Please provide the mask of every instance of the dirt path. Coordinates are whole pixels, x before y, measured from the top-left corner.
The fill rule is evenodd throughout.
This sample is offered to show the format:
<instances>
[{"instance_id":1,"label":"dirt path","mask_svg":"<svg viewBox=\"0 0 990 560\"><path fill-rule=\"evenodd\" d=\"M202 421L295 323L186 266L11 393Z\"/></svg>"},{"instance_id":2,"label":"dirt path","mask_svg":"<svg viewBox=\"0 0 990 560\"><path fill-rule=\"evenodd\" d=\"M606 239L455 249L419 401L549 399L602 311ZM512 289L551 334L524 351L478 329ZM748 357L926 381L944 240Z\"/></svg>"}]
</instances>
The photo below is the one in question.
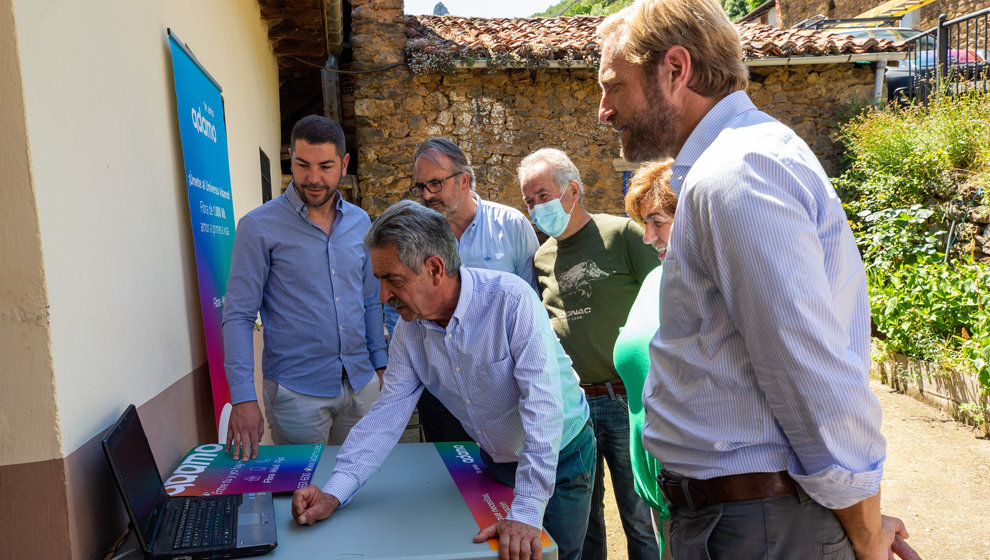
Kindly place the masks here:
<instances>
[{"instance_id":1,"label":"dirt path","mask_svg":"<svg viewBox=\"0 0 990 560\"><path fill-rule=\"evenodd\" d=\"M968 427L955 421L946 414L905 395L896 393L873 379L870 386L877 396L883 409L883 432L887 440L887 458L882 490L884 512L904 519L911 536L909 542L925 560L990 560L990 442ZM611 492L606 494L606 519L608 530L608 555L613 560L626 560L625 541Z\"/></svg>"},{"instance_id":2,"label":"dirt path","mask_svg":"<svg viewBox=\"0 0 990 560\"><path fill-rule=\"evenodd\" d=\"M884 414L883 431L888 443L887 456L882 491L884 512L903 518L911 535L909 542L926 560L990 560L990 440L981 438L979 433L957 422L944 413L905 395L899 394L874 380L871 387L880 400Z\"/></svg>"}]
</instances>

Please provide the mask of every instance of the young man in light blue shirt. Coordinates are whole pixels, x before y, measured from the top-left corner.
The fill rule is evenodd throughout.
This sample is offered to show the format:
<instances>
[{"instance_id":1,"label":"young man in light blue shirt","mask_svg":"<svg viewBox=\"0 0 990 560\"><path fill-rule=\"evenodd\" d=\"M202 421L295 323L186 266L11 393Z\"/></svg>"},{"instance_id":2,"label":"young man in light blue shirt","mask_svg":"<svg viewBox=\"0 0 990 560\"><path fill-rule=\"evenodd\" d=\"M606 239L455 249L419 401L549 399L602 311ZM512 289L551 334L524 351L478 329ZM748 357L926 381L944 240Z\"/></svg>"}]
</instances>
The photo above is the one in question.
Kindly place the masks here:
<instances>
[{"instance_id":1,"label":"young man in light blue shirt","mask_svg":"<svg viewBox=\"0 0 990 560\"><path fill-rule=\"evenodd\" d=\"M293 180L284 194L245 215L238 223L223 315L225 366L233 405L227 437L235 458L254 458L264 429L254 386L253 330L259 310L263 326L264 346L262 360L266 414L276 444L339 443L376 398L380 385L380 376L387 361L377 280L373 278L369 254L362 241L371 221L361 208L343 201L337 188L349 161L340 127L328 118L314 115L301 119L293 129L290 144Z\"/></svg>"}]
</instances>

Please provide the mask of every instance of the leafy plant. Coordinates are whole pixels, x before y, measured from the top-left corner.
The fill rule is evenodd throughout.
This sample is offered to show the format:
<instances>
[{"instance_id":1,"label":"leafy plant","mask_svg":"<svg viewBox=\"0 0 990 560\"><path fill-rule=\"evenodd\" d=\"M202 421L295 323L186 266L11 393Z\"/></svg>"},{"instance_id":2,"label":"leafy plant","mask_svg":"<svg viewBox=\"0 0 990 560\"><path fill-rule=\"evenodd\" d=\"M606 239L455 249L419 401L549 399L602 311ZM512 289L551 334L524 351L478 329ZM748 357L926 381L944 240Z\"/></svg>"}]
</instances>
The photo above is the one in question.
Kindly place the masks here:
<instances>
[{"instance_id":1,"label":"leafy plant","mask_svg":"<svg viewBox=\"0 0 990 560\"><path fill-rule=\"evenodd\" d=\"M903 266L913 264L922 258L934 258L939 255L938 248L942 231L928 231L928 223L937 212L919 205L913 205L908 208L893 208L878 210L862 210L856 215L860 220L859 227L855 228L856 242L861 248L863 259L869 274L886 276Z\"/></svg>"},{"instance_id":2,"label":"leafy plant","mask_svg":"<svg viewBox=\"0 0 990 560\"><path fill-rule=\"evenodd\" d=\"M943 364L978 380L982 388L981 403L966 403L961 407L983 421L990 417L986 402L990 384L990 264L975 262L970 253L945 263L946 208L952 199L976 201L990 182L990 95L939 96L927 107L914 106L901 110L891 107L870 109L840 125L840 134L847 146L848 170L834 182L842 199L866 266L873 320L886 339L877 345L879 351L900 353L912 358Z\"/></svg>"}]
</instances>

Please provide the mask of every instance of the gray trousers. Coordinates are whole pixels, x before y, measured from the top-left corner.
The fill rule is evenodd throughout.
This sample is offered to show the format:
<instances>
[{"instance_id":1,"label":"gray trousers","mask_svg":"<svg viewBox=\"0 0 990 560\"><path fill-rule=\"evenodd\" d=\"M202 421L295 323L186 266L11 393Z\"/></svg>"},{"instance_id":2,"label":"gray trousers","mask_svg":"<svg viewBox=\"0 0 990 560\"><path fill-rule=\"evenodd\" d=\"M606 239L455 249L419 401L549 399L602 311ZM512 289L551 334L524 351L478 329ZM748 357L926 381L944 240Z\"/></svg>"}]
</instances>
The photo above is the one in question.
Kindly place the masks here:
<instances>
[{"instance_id":1,"label":"gray trousers","mask_svg":"<svg viewBox=\"0 0 990 560\"><path fill-rule=\"evenodd\" d=\"M832 512L813 501L798 486L798 494L792 496L710 504L693 511L683 508L672 508L669 548L675 560L722 559L743 560L800 559L855 560L852 546L838 520Z\"/></svg>"}]
</instances>

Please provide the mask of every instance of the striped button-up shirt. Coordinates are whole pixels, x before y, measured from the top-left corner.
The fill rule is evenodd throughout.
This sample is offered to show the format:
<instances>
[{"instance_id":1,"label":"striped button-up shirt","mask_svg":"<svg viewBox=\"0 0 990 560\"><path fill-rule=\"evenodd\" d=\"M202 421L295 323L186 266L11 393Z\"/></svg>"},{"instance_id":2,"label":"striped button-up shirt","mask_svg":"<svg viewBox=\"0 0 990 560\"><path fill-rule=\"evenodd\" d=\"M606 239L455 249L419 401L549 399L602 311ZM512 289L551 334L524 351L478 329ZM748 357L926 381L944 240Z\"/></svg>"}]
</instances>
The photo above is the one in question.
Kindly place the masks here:
<instances>
[{"instance_id":1,"label":"striped button-up shirt","mask_svg":"<svg viewBox=\"0 0 990 560\"><path fill-rule=\"evenodd\" d=\"M392 342L382 392L365 417L352 430L339 453L333 475L322 489L346 503L379 467L398 440L425 386L440 400L496 462L517 462L513 504L507 518L540 528L546 505L553 491L559 450L572 441L589 420L589 410L570 360L559 343L535 291L523 280L513 274L461 267L459 301L446 328L428 320L399 321Z\"/></svg>"},{"instance_id":2,"label":"striped button-up shirt","mask_svg":"<svg viewBox=\"0 0 990 560\"><path fill-rule=\"evenodd\" d=\"M885 455L879 403L868 387L870 313L864 268L839 199L812 151L794 132L756 108L744 92L738 91L721 100L699 123L675 159L671 184L680 197L664 266L660 328L651 345L651 371L643 394L647 418L643 443L671 471L696 479L743 473L787 470L812 498L827 508L845 508L878 492Z\"/></svg>"}]
</instances>

